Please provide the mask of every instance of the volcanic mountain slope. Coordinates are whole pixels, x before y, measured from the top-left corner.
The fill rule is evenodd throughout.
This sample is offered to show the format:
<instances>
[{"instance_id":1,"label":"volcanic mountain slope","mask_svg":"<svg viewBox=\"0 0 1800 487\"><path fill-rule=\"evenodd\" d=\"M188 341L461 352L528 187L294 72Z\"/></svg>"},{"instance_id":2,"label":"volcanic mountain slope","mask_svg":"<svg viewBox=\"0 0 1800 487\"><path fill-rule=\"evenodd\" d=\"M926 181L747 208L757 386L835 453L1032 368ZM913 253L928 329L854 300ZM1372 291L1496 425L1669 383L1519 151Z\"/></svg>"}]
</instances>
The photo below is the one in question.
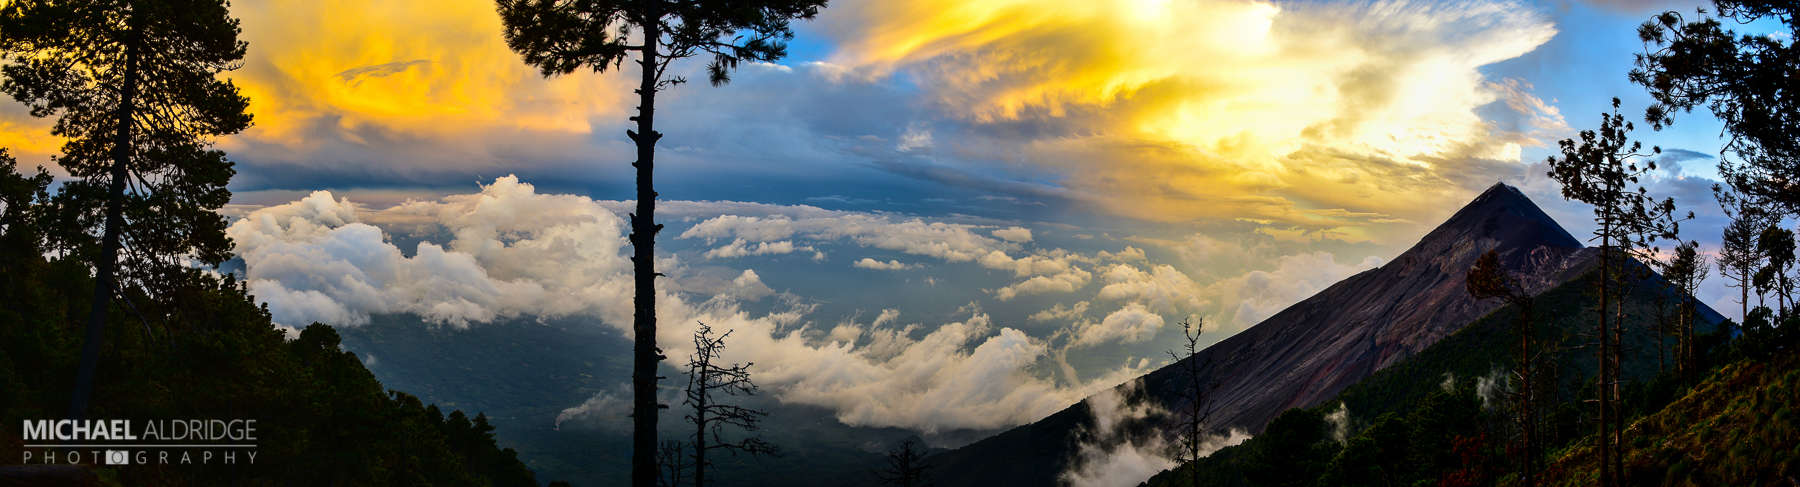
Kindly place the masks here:
<instances>
[{"instance_id":1,"label":"volcanic mountain slope","mask_svg":"<svg viewBox=\"0 0 1800 487\"><path fill-rule=\"evenodd\" d=\"M1480 254L1497 249L1503 266L1520 278L1533 295L1575 278L1595 262L1596 252L1583 246L1516 188L1496 183L1388 264L1354 275L1199 353L1203 381L1215 385L1209 396L1214 428L1258 432L1281 411L1324 401L1358 381L1425 348L1499 306L1498 300L1476 301L1464 290L1463 277ZM937 482L942 485L979 485L998 481L1018 485L1053 485L1076 449L1076 432L1092 420L1085 400L1037 422L1024 425L934 458ZM1167 409L1179 410L1181 364L1176 363L1142 377L1143 392Z\"/></svg>"}]
</instances>

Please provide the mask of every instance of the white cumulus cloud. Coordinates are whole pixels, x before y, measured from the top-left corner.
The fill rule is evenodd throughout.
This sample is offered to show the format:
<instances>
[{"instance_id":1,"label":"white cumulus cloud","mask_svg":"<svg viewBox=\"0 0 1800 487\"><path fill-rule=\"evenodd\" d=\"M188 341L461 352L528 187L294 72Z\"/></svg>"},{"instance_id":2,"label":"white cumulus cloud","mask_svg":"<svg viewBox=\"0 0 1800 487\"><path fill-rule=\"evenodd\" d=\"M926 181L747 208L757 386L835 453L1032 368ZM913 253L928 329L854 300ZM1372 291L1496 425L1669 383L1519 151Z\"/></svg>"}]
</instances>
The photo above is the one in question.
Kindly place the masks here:
<instances>
[{"instance_id":1,"label":"white cumulus cloud","mask_svg":"<svg viewBox=\"0 0 1800 487\"><path fill-rule=\"evenodd\" d=\"M1014 226L995 230L989 233L995 237L1011 242L1019 243L1030 242L1033 238L1031 230L1023 227Z\"/></svg>"},{"instance_id":2,"label":"white cumulus cloud","mask_svg":"<svg viewBox=\"0 0 1800 487\"><path fill-rule=\"evenodd\" d=\"M866 269L879 270L903 270L909 268L909 265L896 260L881 261L865 257L853 263L853 267Z\"/></svg>"},{"instance_id":3,"label":"white cumulus cloud","mask_svg":"<svg viewBox=\"0 0 1800 487\"><path fill-rule=\"evenodd\" d=\"M1149 340L1162 328L1165 322L1163 317L1151 311L1144 304L1133 302L1109 314L1098 323L1088 322L1078 327L1073 343L1077 345L1095 345L1108 342L1139 343Z\"/></svg>"},{"instance_id":4,"label":"white cumulus cloud","mask_svg":"<svg viewBox=\"0 0 1800 487\"><path fill-rule=\"evenodd\" d=\"M612 208L625 205L577 196L538 193L535 187L509 175L482 187L480 191L370 210L326 192L249 212L228 229L245 261L250 289L282 325L297 326L316 321L343 326L366 325L373 314L411 313L433 322L461 328L506 318L587 315L630 336L633 292L624 221ZM1085 383L1058 382L1033 371L1035 365L1050 358L1047 342L1017 329L997 326L979 308L963 311L965 319L935 326L899 323L899 310L885 309L869 324L846 323L821 332L808 332L805 317L814 307L787 294L766 315L747 312L740 304L777 295L751 268L720 275L716 267L691 268L676 257L658 258L658 270L670 275L657 286L658 342L671 357L686 355L696 322L734 332L725 360L754 363L756 377L780 401L829 408L841 422L855 426L902 427L927 433L964 428L997 428L1034 421L1142 368L1127 367ZM844 238L872 247L971 263L1011 244L973 233L973 227L884 216L754 204L669 202L673 214L739 209L752 215L725 215L702 221L683 235L689 238L726 238L747 252L778 252L799 238ZM1070 256L990 257L1013 273L1072 272ZM617 421L617 393L605 392L558 415L559 424L595 415ZM445 242L423 241L404 253L374 223L392 223L447 237Z\"/></svg>"}]
</instances>

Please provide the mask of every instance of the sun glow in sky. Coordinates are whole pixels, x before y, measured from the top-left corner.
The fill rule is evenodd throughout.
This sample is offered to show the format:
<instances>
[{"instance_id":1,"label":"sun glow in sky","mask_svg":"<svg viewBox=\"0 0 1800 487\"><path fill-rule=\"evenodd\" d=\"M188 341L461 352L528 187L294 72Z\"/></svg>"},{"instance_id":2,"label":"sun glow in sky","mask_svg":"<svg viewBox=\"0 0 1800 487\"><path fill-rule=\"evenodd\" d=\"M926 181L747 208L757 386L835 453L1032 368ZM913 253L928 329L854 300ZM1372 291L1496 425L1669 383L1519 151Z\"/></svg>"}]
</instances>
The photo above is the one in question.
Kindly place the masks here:
<instances>
[{"instance_id":1,"label":"sun glow in sky","mask_svg":"<svg viewBox=\"0 0 1800 487\"><path fill-rule=\"evenodd\" d=\"M741 329L783 400L829 407L847 424L937 429L1000 427L1031 420L1161 360L1182 319L1206 318L1211 341L1223 338L1355 272L1380 265L1496 180L1519 186L1578 237L1588 231L1586 209L1561 201L1540 164L1556 141L1589 126L1609 97L1621 96L1631 114L1648 100L1624 79L1638 45L1633 27L1659 9L1692 7L1682 2L1454 0L1293 1L1189 0L836 0L815 20L800 25L790 60L745 66L726 87L686 84L662 96L658 171L670 226L659 265L671 270L662 314ZM490 0L235 0L249 52L242 69L228 74L250 98L255 127L218 142L238 164L233 235L249 265L253 290L289 326L319 320L358 327L378 313L414 313L453 327L534 314L592 316L625 330L627 288L598 281L624 277L617 214L631 193L626 118L632 109L633 68L545 79L506 48ZM1648 143L1685 151L1649 182L1703 219L1684 228L1719 229L1709 192L1718 126L1698 115L1669 132L1640 134ZM0 103L0 142L28 164L47 163L59 144L22 106ZM1701 295L1728 316L1737 308L1715 278ZM671 327L662 341L679 344L683 330Z\"/></svg>"},{"instance_id":2,"label":"sun glow in sky","mask_svg":"<svg viewBox=\"0 0 1800 487\"><path fill-rule=\"evenodd\" d=\"M1468 166L1519 162L1518 142L1530 135L1497 129L1475 111L1508 96L1526 98L1519 106L1533 106L1530 92L1503 90L1479 68L1526 54L1557 33L1548 16L1511 2L1379 2L1349 5L1215 1L1155 2L1138 9L1100 2L866 2L838 7L829 30L844 43L831 61L874 77L906 69L921 80L930 102L947 116L978 126L1023 126L1049 135L1031 139L1025 159L1067 175L1062 184L1108 211L1146 220L1181 222L1203 219L1256 218L1316 231L1364 232L1367 220L1418 219L1428 204L1468 192L1468 182L1445 177ZM1388 197L1367 198L1377 188Z\"/></svg>"}]
</instances>

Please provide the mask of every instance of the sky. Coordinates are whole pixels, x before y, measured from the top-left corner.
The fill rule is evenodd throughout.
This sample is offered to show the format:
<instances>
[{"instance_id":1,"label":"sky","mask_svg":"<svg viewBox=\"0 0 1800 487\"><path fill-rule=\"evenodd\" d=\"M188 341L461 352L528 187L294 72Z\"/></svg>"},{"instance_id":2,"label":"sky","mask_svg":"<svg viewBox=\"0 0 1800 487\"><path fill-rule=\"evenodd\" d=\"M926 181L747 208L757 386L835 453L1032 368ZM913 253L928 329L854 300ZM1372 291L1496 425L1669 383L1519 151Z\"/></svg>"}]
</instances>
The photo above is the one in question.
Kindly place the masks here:
<instances>
[{"instance_id":1,"label":"sky","mask_svg":"<svg viewBox=\"0 0 1800 487\"><path fill-rule=\"evenodd\" d=\"M1590 208L1562 200L1543 163L1558 140L1593 127L1613 96L1636 119L1650 100L1625 78L1640 44L1634 27L1661 9L1692 10L1684 1L1515 1L982 0L834 1L816 19L798 24L788 59L743 66L728 86L683 85L659 96L659 251L659 340L679 358L695 321L734 331L733 359L757 363L759 379L783 402L828 407L846 425L906 427L926 433L962 428L999 428L1031 421L1164 362L1183 321L1203 322L1207 344L1224 338L1349 275L1384 264L1495 181L1516 185L1579 238L1592 232ZM284 326L365 326L375 314L410 313L453 330L517 317L581 317L628 333L631 293L624 216L633 197L627 129L635 71L585 72L546 79L505 47L493 3L479 0L239 0L231 3L250 49L241 69L225 74L250 97L254 126L217 142L237 164L229 234L248 267L251 290ZM1665 151L1647 186L1697 214L1682 235L1716 252L1721 219L1711 194L1720 124L1695 112L1664 131L1634 134ZM28 165L46 163L61 143L20 105L0 103L0 142ZM1700 296L1726 316L1738 316L1735 292L1714 276ZM568 416L623 404L603 394L565 411Z\"/></svg>"}]
</instances>

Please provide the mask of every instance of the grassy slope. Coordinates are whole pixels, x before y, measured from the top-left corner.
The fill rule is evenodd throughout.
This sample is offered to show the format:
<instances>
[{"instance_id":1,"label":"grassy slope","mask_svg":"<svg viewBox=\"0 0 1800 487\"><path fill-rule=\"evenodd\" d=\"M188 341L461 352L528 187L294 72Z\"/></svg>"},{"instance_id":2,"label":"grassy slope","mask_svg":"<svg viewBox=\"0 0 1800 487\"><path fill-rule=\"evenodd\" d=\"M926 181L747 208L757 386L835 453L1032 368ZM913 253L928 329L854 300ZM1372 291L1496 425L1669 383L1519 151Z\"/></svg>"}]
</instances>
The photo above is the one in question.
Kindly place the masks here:
<instances>
[{"instance_id":1,"label":"grassy slope","mask_svg":"<svg viewBox=\"0 0 1800 487\"><path fill-rule=\"evenodd\" d=\"M1670 405L1633 423L1626 432L1625 465L1628 485L1770 485L1793 484L1800 475L1800 393L1800 358L1789 350L1768 362L1741 361L1725 366ZM1596 480L1593 445L1590 437L1563 452L1549 467L1546 485L1592 485Z\"/></svg>"}]
</instances>

